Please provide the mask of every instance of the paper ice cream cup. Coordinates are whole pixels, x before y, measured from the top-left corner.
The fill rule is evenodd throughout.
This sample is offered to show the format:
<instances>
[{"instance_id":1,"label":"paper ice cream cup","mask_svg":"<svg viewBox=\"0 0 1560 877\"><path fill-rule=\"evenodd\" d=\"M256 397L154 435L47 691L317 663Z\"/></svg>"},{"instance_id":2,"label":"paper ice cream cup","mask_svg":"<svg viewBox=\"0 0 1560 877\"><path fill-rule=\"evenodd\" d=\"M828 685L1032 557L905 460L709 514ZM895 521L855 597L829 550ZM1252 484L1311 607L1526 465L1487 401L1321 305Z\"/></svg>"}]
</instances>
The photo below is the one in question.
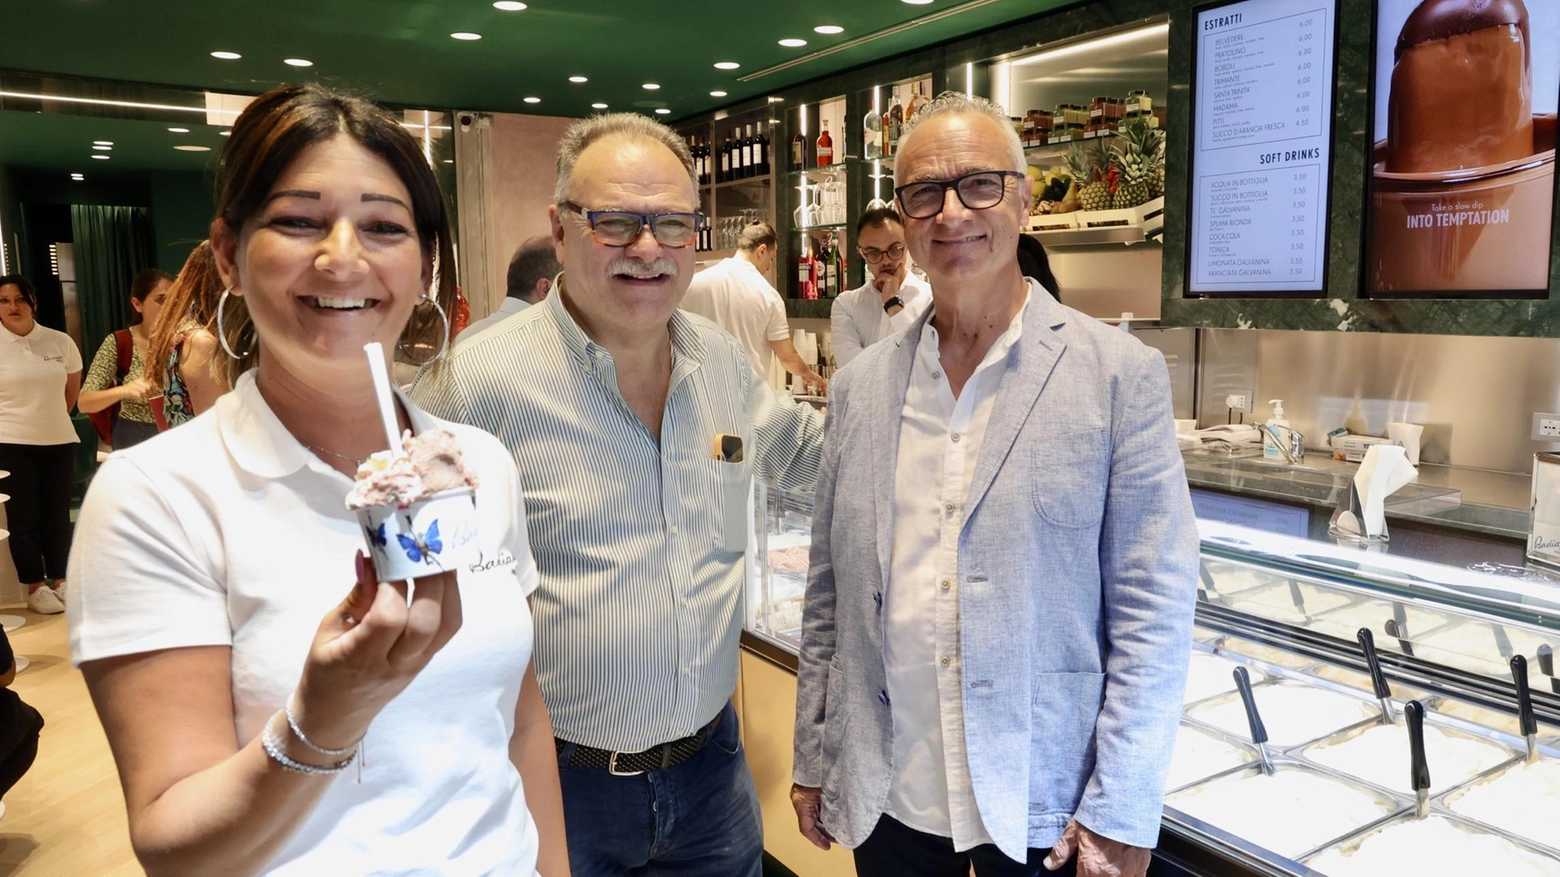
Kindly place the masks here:
<instances>
[{"instance_id":1,"label":"paper ice cream cup","mask_svg":"<svg viewBox=\"0 0 1560 877\"><path fill-rule=\"evenodd\" d=\"M478 530L473 489L461 488L435 494L427 499L403 507L375 506L356 510L378 578L383 581L397 581L459 570L473 562L476 554Z\"/></svg>"}]
</instances>

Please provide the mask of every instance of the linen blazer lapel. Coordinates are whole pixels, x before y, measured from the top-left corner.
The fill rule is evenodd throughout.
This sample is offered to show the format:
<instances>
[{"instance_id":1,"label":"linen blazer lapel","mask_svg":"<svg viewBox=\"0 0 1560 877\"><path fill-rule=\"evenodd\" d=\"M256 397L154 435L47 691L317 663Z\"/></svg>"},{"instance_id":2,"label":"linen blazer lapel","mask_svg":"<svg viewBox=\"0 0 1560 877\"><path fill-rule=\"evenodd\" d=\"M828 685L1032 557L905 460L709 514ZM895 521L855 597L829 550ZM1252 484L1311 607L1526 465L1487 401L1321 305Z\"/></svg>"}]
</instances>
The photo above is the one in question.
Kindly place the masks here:
<instances>
[{"instance_id":1,"label":"linen blazer lapel","mask_svg":"<svg viewBox=\"0 0 1560 877\"><path fill-rule=\"evenodd\" d=\"M964 521L968 522L991 486L1066 347L1057 330L1066 324L1067 314L1039 284L1031 283L1031 299L1023 321L1021 337L1010 355L1016 357L1015 367L1003 377L983 439L964 510Z\"/></svg>"},{"instance_id":2,"label":"linen blazer lapel","mask_svg":"<svg viewBox=\"0 0 1560 877\"><path fill-rule=\"evenodd\" d=\"M909 330L884 340L883 345L893 345L890 355L878 359L876 373L866 376L868 385L878 389L873 395L872 430L875 476L876 543L880 568L880 581L886 585L889 578L893 532L898 439L914 358L920 337L930 313L929 308Z\"/></svg>"}]
</instances>

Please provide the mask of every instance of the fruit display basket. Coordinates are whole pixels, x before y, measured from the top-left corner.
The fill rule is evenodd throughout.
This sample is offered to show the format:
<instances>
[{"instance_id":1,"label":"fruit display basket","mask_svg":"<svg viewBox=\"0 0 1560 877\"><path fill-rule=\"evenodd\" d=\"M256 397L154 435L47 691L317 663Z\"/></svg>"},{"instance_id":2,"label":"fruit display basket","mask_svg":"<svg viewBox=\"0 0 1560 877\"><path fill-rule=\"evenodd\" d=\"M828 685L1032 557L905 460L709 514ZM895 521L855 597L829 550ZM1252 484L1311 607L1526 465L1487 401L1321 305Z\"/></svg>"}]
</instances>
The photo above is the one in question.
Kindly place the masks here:
<instances>
[{"instance_id":1,"label":"fruit display basket","mask_svg":"<svg viewBox=\"0 0 1560 877\"><path fill-rule=\"evenodd\" d=\"M1133 243L1157 239L1162 232L1165 198L1161 196L1132 208L1030 215L1027 231L1048 246L1111 243Z\"/></svg>"}]
</instances>

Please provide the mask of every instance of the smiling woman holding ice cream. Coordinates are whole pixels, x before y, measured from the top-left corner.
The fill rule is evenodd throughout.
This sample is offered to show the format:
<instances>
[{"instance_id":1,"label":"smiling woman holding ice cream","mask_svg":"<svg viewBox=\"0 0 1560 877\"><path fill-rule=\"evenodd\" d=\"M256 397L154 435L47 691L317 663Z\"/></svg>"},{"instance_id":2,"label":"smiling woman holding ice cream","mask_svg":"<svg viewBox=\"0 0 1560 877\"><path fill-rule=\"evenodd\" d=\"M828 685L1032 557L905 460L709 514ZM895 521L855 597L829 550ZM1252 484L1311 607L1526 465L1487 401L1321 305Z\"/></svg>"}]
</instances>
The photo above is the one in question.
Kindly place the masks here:
<instances>
[{"instance_id":1,"label":"smiling woman holding ice cream","mask_svg":"<svg viewBox=\"0 0 1560 877\"><path fill-rule=\"evenodd\" d=\"M114 752L126 797L132 843L148 874L543 874L568 874L552 731L530 662L531 622L526 599L536 584L515 468L503 446L480 430L438 422L398 397L393 421L382 420L364 354L365 343L442 346L454 285L448 220L435 179L414 140L392 118L366 103L310 86L291 86L258 97L237 121L219 167L220 196L211 240L227 290L219 312L219 339L230 357L235 388L203 416L112 459L99 471L82 509L68 595L73 657L81 666ZM344 504L359 462L387 446L386 426L417 433L448 428L477 486L475 560L455 573L377 584L358 519ZM435 538L415 550L443 551Z\"/></svg>"}]
</instances>

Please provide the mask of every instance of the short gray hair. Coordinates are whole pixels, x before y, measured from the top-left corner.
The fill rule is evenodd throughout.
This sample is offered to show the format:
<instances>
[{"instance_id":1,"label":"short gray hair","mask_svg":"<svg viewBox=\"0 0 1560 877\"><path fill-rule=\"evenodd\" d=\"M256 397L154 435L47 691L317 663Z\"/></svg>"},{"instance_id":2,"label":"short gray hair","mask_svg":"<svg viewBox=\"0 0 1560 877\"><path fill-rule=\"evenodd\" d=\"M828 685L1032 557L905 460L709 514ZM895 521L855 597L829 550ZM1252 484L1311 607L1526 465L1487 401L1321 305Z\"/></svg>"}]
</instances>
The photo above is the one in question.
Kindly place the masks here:
<instances>
[{"instance_id":1,"label":"short gray hair","mask_svg":"<svg viewBox=\"0 0 1560 877\"><path fill-rule=\"evenodd\" d=\"M901 134L897 150L902 153L914 133L929 119L950 114L975 114L987 116L999 125L1004 132L1012 163L1010 170L1024 172L1027 164L1022 143L1010 117L1002 107L989 99L977 96L968 96L959 92L945 91L932 100L920 106L911 119L907 120ZM900 162L895 169L895 183L900 184L899 172L905 166Z\"/></svg>"},{"instance_id":2,"label":"short gray hair","mask_svg":"<svg viewBox=\"0 0 1560 877\"><path fill-rule=\"evenodd\" d=\"M580 155L593 143L613 135L651 140L668 148L682 164L696 193L698 184L691 153L684 139L670 128L646 116L635 113L621 112L595 115L579 121L569 127L559 143L555 189L555 202L559 204L569 200L567 190L569 180Z\"/></svg>"}]
</instances>

